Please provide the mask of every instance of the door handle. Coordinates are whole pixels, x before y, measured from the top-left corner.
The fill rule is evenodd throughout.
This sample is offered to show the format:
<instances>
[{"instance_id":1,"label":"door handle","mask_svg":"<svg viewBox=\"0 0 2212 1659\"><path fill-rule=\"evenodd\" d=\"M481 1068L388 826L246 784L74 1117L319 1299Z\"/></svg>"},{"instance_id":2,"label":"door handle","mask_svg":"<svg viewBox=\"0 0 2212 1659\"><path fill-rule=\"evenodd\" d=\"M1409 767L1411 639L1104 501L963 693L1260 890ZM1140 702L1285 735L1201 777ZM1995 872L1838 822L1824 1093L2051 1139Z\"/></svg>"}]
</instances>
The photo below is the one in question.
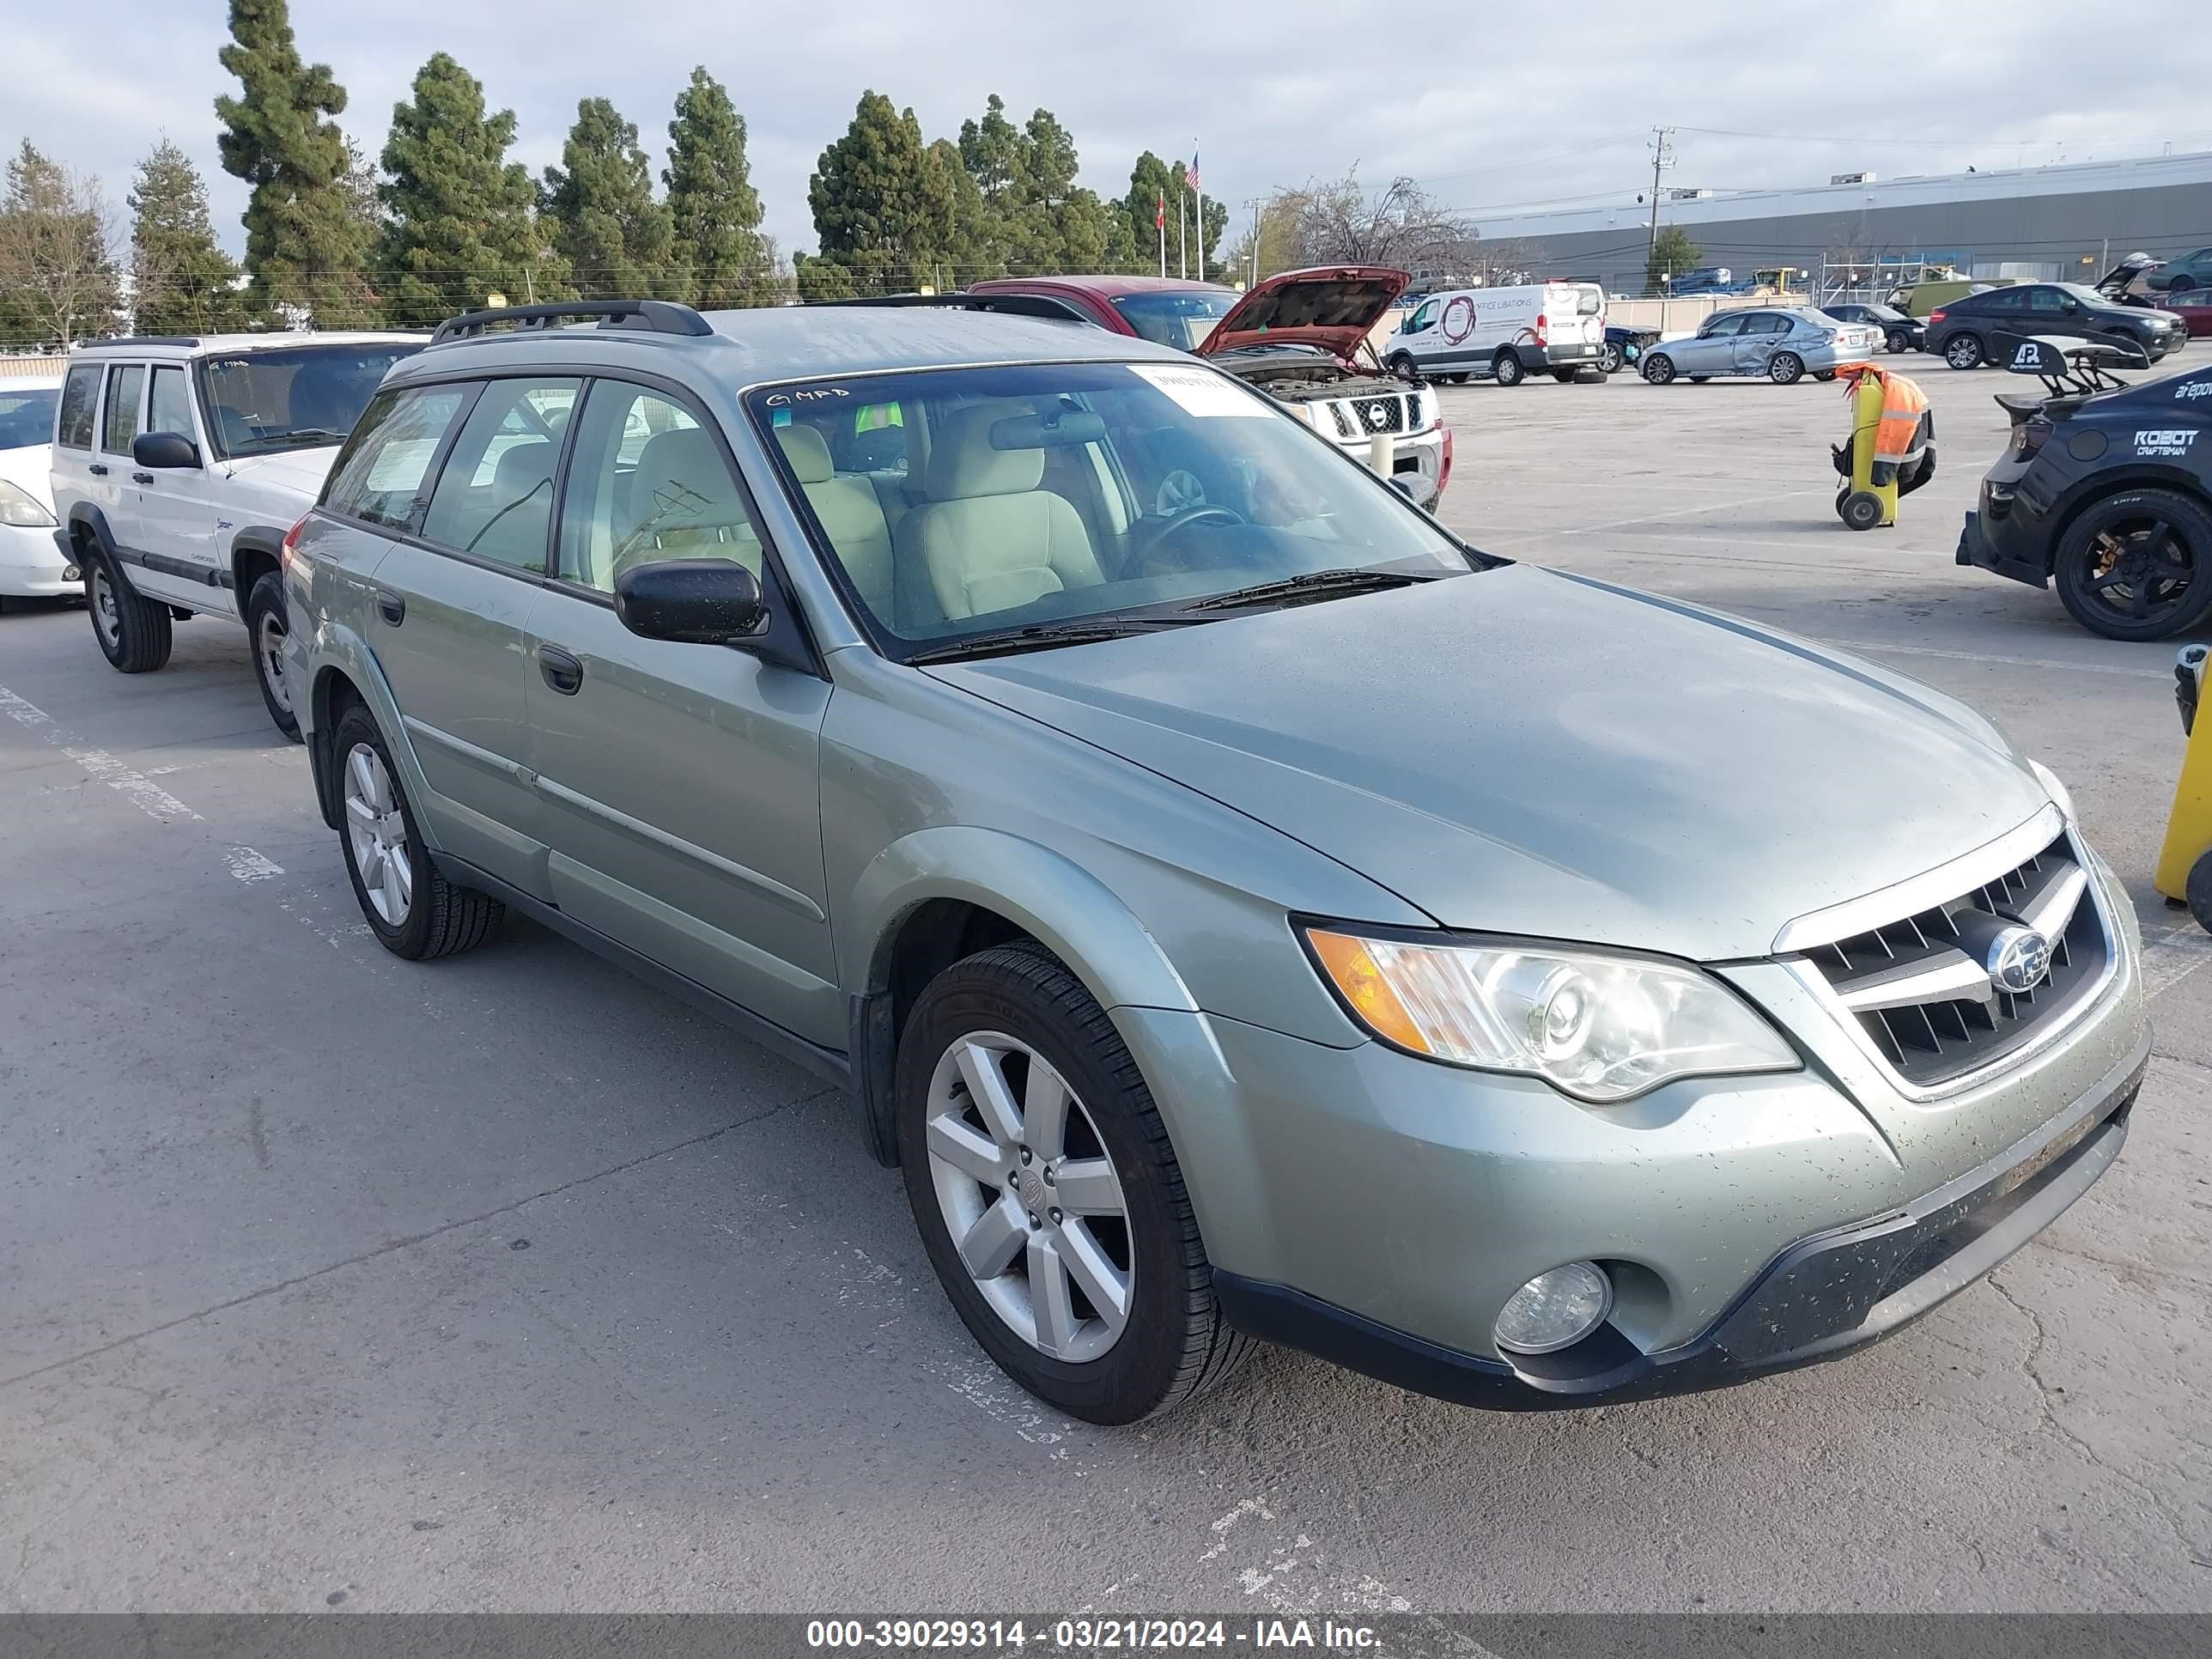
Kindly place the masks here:
<instances>
[{"instance_id":1,"label":"door handle","mask_svg":"<svg viewBox=\"0 0 2212 1659\"><path fill-rule=\"evenodd\" d=\"M574 696L580 689L585 670L582 659L559 647L542 643L537 648L541 673L547 684L558 694Z\"/></svg>"},{"instance_id":2,"label":"door handle","mask_svg":"<svg viewBox=\"0 0 2212 1659\"><path fill-rule=\"evenodd\" d=\"M405 604L404 598L398 594L380 590L377 595L377 608L383 620L390 625L398 626L404 621Z\"/></svg>"},{"instance_id":3,"label":"door handle","mask_svg":"<svg viewBox=\"0 0 2212 1659\"><path fill-rule=\"evenodd\" d=\"M107 476L109 470L105 464L93 463L88 465L88 471L92 475L103 477Z\"/></svg>"},{"instance_id":4,"label":"door handle","mask_svg":"<svg viewBox=\"0 0 2212 1659\"><path fill-rule=\"evenodd\" d=\"M153 474L143 471L137 471L131 474L132 482L143 485L149 485L155 483L155 479Z\"/></svg>"}]
</instances>

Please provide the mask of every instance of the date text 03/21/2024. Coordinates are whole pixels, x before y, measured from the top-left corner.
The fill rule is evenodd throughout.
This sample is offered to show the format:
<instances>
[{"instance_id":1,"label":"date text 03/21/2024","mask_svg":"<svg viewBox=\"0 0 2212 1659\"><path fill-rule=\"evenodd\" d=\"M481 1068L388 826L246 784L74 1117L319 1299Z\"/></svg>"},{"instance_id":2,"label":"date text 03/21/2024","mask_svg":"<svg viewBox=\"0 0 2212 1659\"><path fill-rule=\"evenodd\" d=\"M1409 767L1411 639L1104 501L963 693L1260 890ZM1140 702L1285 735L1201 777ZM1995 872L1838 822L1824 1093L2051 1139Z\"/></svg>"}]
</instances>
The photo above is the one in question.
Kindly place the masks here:
<instances>
[{"instance_id":1,"label":"date text 03/21/2024","mask_svg":"<svg viewBox=\"0 0 2212 1659\"><path fill-rule=\"evenodd\" d=\"M1381 1636L1373 1627L1328 1619L1264 1618L1244 1620L1082 1616L1048 1620L937 1618L812 1620L806 1627L806 1644L812 1650L876 1651L1024 1649L1032 1642L1048 1650L1095 1652L1231 1648L1365 1651L1379 1647Z\"/></svg>"}]
</instances>

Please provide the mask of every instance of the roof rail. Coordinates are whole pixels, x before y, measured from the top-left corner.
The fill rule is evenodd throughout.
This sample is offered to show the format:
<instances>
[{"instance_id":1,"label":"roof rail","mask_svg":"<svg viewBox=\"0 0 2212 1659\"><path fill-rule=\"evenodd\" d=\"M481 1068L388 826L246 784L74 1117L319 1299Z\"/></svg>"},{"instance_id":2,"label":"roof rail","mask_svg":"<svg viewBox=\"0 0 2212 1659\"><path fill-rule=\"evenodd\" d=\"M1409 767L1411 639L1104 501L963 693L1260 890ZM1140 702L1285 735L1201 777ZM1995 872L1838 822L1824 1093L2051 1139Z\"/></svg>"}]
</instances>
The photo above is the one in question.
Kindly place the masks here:
<instances>
[{"instance_id":1,"label":"roof rail","mask_svg":"<svg viewBox=\"0 0 2212 1659\"><path fill-rule=\"evenodd\" d=\"M201 343L199 337L157 335L151 336L108 337L82 339L75 343L79 349L134 348L153 345L169 345L197 348Z\"/></svg>"},{"instance_id":2,"label":"roof rail","mask_svg":"<svg viewBox=\"0 0 2212 1659\"><path fill-rule=\"evenodd\" d=\"M1083 319L1065 302L1047 296L998 293L979 294L963 289L935 294L912 293L839 298L806 302L813 307L907 308L930 307L1025 316L1048 320L1079 322Z\"/></svg>"},{"instance_id":3,"label":"roof rail","mask_svg":"<svg viewBox=\"0 0 2212 1659\"><path fill-rule=\"evenodd\" d=\"M498 324L513 324L511 332L547 329L575 319L599 318L601 328L628 328L680 336L702 337L713 334L713 326L693 307L676 302L633 298L566 301L474 311L458 315L440 325L432 336L431 343L489 336Z\"/></svg>"}]
</instances>

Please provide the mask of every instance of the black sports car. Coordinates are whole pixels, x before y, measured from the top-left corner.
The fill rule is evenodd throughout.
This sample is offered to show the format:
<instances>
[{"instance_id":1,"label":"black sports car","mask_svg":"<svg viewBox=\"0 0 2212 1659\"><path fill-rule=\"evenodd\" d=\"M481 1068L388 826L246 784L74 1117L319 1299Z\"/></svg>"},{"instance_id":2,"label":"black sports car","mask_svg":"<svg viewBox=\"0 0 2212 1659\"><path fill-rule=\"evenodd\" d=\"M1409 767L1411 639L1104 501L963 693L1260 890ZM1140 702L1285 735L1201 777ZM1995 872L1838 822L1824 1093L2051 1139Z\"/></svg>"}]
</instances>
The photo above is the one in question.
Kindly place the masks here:
<instances>
[{"instance_id":1,"label":"black sports car","mask_svg":"<svg viewBox=\"0 0 2212 1659\"><path fill-rule=\"evenodd\" d=\"M2055 584L2065 609L2082 625L2110 639L2159 640L2190 631L2212 615L2212 365L2130 385L2112 371L2141 365L2141 357L2125 348L2063 337L1996 334L1990 355L2005 368L2042 379L2048 396L1999 396L2014 422L2008 451L1984 476L1978 511L1968 514L1956 560L2040 587Z\"/></svg>"}]
</instances>

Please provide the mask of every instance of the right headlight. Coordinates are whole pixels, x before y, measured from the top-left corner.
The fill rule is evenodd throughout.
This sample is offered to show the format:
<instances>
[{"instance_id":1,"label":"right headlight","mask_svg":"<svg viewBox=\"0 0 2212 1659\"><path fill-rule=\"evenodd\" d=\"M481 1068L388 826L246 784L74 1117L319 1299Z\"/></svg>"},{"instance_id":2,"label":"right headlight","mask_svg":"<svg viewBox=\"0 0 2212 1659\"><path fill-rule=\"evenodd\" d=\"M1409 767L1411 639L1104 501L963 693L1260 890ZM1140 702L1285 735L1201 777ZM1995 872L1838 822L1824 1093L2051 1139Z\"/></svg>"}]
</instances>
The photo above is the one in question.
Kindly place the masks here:
<instances>
[{"instance_id":1,"label":"right headlight","mask_svg":"<svg viewBox=\"0 0 2212 1659\"><path fill-rule=\"evenodd\" d=\"M46 506L21 488L6 479L0 479L0 525L19 527L52 527L58 523L55 516Z\"/></svg>"},{"instance_id":2,"label":"right headlight","mask_svg":"<svg viewBox=\"0 0 2212 1659\"><path fill-rule=\"evenodd\" d=\"M1380 1038L1416 1054L1452 1064L1540 1077L1570 1096L1598 1104L1623 1100L1679 1078L1796 1070L1802 1062L1783 1036L1723 983L1691 966L1657 960L1531 945L1425 943L1310 927L1304 931L1316 962L1356 1018Z\"/></svg>"}]
</instances>

